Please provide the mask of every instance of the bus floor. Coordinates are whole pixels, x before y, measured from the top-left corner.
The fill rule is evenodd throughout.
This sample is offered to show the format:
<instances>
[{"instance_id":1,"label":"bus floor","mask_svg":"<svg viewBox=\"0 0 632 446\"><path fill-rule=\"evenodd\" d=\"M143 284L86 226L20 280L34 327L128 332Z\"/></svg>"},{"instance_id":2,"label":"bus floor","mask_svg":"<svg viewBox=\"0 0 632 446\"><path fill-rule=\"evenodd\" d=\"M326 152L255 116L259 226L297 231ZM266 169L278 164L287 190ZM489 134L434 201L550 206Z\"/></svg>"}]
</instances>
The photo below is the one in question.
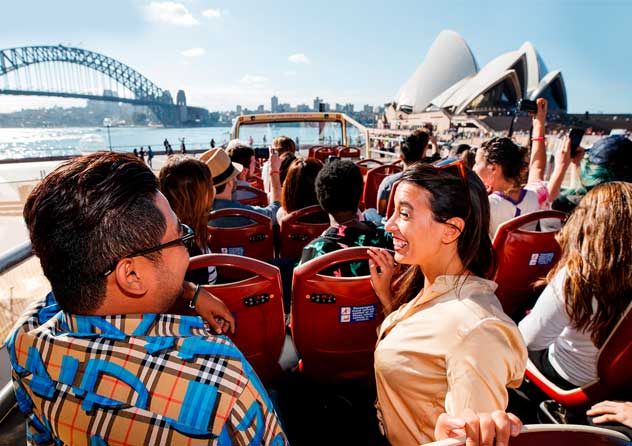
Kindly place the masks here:
<instances>
[{"instance_id":1,"label":"bus floor","mask_svg":"<svg viewBox=\"0 0 632 446\"><path fill-rule=\"evenodd\" d=\"M363 382L352 382L341 385L326 385L313 383L297 372L287 372L273 393L276 397L279 414L290 443L295 446L313 446L325 444L329 446L358 444L369 446L384 446L388 444L384 437L380 434L374 405L376 396L374 385Z\"/></svg>"}]
</instances>

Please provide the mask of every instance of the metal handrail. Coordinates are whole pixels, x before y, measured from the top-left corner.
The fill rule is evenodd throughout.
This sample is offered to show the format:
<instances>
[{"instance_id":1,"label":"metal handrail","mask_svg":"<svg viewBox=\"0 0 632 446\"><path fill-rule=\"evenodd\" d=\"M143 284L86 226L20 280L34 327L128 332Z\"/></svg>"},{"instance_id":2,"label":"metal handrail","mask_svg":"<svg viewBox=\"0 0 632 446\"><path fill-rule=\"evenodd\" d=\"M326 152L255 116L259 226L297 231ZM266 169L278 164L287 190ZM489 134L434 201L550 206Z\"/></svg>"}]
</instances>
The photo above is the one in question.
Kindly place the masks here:
<instances>
[{"instance_id":1,"label":"metal handrail","mask_svg":"<svg viewBox=\"0 0 632 446\"><path fill-rule=\"evenodd\" d=\"M3 274L4 272L26 260L34 254L32 248L31 241L26 241L6 251L0 255L0 274Z\"/></svg>"}]
</instances>

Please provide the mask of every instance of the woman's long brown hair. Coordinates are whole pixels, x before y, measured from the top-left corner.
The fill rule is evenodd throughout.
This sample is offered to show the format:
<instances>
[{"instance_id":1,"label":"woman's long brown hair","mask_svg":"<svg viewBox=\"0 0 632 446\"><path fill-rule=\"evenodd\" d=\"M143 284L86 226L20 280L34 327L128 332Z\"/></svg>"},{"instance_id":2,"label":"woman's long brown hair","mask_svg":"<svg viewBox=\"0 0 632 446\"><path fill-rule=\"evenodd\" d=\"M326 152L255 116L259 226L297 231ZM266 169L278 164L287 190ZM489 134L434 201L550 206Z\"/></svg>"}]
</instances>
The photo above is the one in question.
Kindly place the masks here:
<instances>
[{"instance_id":1,"label":"woman's long brown hair","mask_svg":"<svg viewBox=\"0 0 632 446\"><path fill-rule=\"evenodd\" d=\"M549 283L560 269L566 267L566 277L563 287L565 299L565 307L575 329L589 333L594 344L600 348L613 330L632 298L632 183L619 182L603 183L589 191L578 205L557 237L562 250L562 256L556 267L547 275ZM593 299L597 301L597 308L593 312Z\"/></svg>"},{"instance_id":2,"label":"woman's long brown hair","mask_svg":"<svg viewBox=\"0 0 632 446\"><path fill-rule=\"evenodd\" d=\"M194 230L196 243L203 252L208 246L208 231L207 227L208 221L209 207L213 200L215 195L211 173L207 165L199 160L188 157L171 157L161 169L159 175L159 188L168 200L171 207L182 223L186 224Z\"/></svg>"}]
</instances>

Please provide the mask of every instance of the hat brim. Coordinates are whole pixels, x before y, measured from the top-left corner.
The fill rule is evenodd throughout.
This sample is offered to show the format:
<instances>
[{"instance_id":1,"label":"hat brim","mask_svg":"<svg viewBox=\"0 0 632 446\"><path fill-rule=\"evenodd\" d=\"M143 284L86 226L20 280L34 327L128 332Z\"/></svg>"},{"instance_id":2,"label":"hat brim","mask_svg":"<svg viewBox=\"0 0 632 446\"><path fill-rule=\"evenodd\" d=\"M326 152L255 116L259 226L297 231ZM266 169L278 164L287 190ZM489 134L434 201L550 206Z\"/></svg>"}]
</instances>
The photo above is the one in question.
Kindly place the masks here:
<instances>
[{"instance_id":1,"label":"hat brim","mask_svg":"<svg viewBox=\"0 0 632 446\"><path fill-rule=\"evenodd\" d=\"M224 172L218 176L223 178L217 182L214 177L213 182L214 186L220 186L226 183L232 179L238 176L243 170L243 165L233 162L231 162L232 168L231 170L229 167L230 173Z\"/></svg>"}]
</instances>

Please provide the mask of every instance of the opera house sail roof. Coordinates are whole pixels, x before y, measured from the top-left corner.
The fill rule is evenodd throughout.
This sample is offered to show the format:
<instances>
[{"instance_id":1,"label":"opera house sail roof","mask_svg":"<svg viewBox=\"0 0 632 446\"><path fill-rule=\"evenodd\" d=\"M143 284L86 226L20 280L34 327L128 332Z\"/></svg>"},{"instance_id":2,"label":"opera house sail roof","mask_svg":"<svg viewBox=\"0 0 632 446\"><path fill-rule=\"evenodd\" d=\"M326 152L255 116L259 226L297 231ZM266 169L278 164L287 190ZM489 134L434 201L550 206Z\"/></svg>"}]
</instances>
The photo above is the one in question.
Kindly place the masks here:
<instances>
[{"instance_id":1,"label":"opera house sail roof","mask_svg":"<svg viewBox=\"0 0 632 446\"><path fill-rule=\"evenodd\" d=\"M541 57L530 42L526 42L517 50L505 53L493 59L480 70L470 48L462 37L454 31L444 30L436 38L422 62L413 74L400 89L395 99L397 110L408 113L417 113L437 109L443 109L455 114L474 112L502 111L514 107L518 100L545 97L549 102L549 108L553 110L567 111L566 91L562 75L559 70L549 72Z\"/></svg>"}]
</instances>

